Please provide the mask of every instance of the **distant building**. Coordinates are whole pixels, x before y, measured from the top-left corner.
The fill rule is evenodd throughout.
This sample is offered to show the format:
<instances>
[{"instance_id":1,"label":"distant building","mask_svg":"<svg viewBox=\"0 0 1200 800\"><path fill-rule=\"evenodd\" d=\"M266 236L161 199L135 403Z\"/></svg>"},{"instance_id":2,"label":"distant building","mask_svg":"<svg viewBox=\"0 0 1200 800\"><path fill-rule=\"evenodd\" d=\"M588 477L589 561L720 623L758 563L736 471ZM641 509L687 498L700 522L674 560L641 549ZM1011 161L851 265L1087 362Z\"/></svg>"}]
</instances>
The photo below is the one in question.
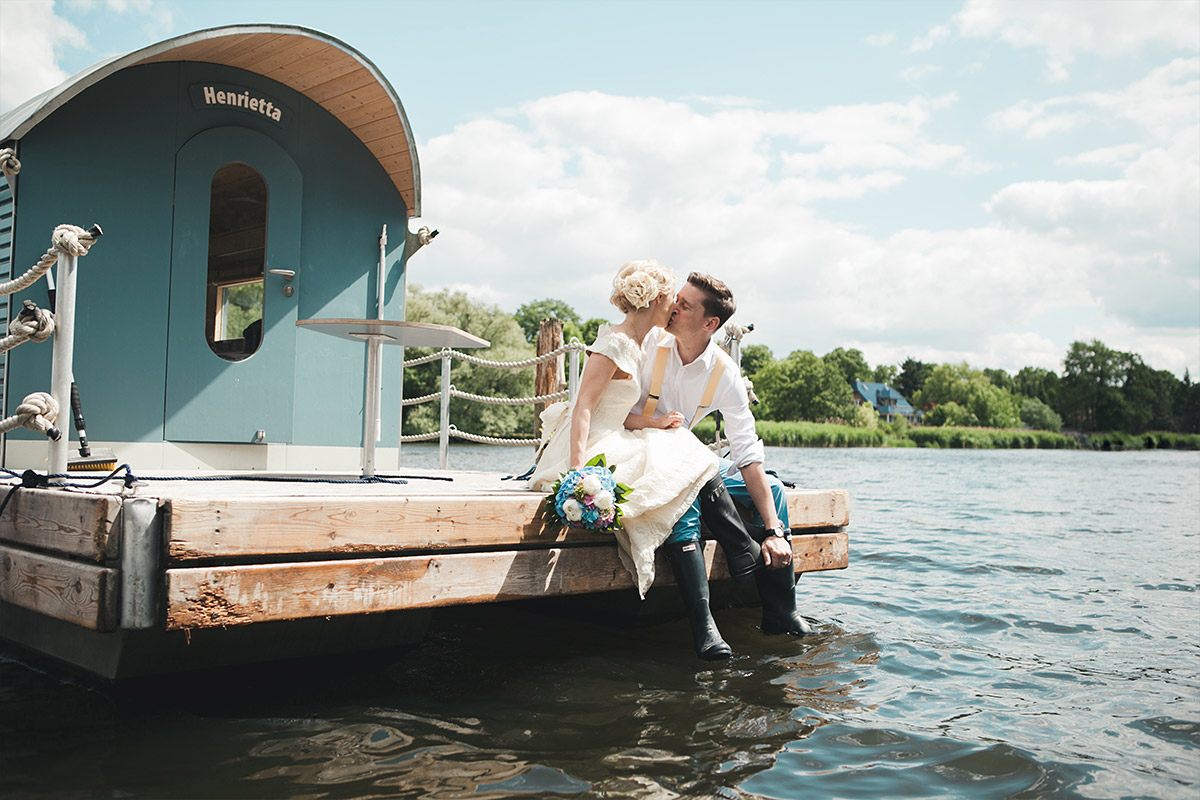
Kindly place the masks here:
<instances>
[{"instance_id":1,"label":"distant building","mask_svg":"<svg viewBox=\"0 0 1200 800\"><path fill-rule=\"evenodd\" d=\"M885 383L864 382L855 380L851 384L856 404L869 403L879 415L882 421L889 422L898 417L902 417L910 422L919 422L920 416L906 399L897 391Z\"/></svg>"}]
</instances>

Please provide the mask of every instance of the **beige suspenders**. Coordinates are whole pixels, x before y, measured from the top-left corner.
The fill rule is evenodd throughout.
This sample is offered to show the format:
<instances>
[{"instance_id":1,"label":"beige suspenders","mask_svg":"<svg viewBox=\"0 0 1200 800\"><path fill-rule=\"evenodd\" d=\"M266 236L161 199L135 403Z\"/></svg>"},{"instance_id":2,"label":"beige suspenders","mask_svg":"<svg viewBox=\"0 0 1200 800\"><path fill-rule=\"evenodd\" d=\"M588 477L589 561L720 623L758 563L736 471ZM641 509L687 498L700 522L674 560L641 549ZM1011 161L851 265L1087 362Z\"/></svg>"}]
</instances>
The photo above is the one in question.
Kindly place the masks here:
<instances>
[{"instance_id":1,"label":"beige suspenders","mask_svg":"<svg viewBox=\"0 0 1200 800\"><path fill-rule=\"evenodd\" d=\"M697 408L694 416L689 427L694 427L704 414L711 406L718 386L724 370L719 357L711 372L700 404Z\"/></svg>"},{"instance_id":2,"label":"beige suspenders","mask_svg":"<svg viewBox=\"0 0 1200 800\"><path fill-rule=\"evenodd\" d=\"M660 396L671 345L659 345L656 349L655 363L648 398L641 416L652 418Z\"/></svg>"},{"instance_id":3,"label":"beige suspenders","mask_svg":"<svg viewBox=\"0 0 1200 800\"><path fill-rule=\"evenodd\" d=\"M647 401L641 415L652 418L656 409L661 393L662 385L664 381L667 362L672 346L669 344L657 346L654 367ZM701 418L706 410L711 407L715 394L724 370L719 356L707 382L700 405L696 409L694 416L689 427L694 426Z\"/></svg>"}]
</instances>

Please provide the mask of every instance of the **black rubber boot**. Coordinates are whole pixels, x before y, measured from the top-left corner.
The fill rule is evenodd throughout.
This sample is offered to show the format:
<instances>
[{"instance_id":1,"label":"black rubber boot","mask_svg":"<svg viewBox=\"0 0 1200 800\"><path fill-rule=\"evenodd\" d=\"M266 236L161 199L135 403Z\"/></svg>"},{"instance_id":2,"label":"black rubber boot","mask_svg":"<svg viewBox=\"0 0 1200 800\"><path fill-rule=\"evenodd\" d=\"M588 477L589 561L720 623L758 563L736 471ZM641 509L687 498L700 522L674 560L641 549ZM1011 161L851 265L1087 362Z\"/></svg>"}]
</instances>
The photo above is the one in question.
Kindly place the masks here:
<instances>
[{"instance_id":1,"label":"black rubber boot","mask_svg":"<svg viewBox=\"0 0 1200 800\"><path fill-rule=\"evenodd\" d=\"M796 577L793 564L789 564L778 568L762 568L754 573L762 608L762 620L761 629L764 634L772 635L787 634L798 636L804 636L812 633L812 629L796 609Z\"/></svg>"},{"instance_id":2,"label":"black rubber boot","mask_svg":"<svg viewBox=\"0 0 1200 800\"><path fill-rule=\"evenodd\" d=\"M700 542L694 541L676 544L668 544L664 546L673 569L684 603L685 610L692 628L695 651L701 659L712 661L727 659L732 655L732 650L722 637L712 617L710 608L708 579Z\"/></svg>"},{"instance_id":3,"label":"black rubber boot","mask_svg":"<svg viewBox=\"0 0 1200 800\"><path fill-rule=\"evenodd\" d=\"M700 492L700 510L702 519L715 540L722 547L730 573L735 580L744 580L763 564L760 545L750 534L720 475L705 483Z\"/></svg>"}]
</instances>

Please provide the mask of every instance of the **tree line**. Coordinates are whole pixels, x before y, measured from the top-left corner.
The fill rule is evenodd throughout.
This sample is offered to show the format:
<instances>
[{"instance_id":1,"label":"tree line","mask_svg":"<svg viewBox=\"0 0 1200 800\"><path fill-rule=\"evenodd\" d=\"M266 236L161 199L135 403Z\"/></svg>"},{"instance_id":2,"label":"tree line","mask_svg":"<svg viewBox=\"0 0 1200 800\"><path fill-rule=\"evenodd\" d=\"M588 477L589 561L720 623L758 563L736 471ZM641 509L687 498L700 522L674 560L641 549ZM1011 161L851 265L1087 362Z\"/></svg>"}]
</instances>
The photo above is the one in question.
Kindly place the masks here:
<instances>
[{"instance_id":1,"label":"tree line","mask_svg":"<svg viewBox=\"0 0 1200 800\"><path fill-rule=\"evenodd\" d=\"M753 412L759 420L839 422L858 427L875 427L879 422L870 407L856 404L852 388L853 381L886 383L903 395L922 415L924 425L999 428L1027 428L1057 432L1065 428L1086 433L1109 431L1139 434L1148 431L1200 433L1200 387L1186 371L1183 378L1146 365L1140 355L1113 350L1097 340L1071 343L1065 355L1061 372L1027 366L1013 374L1001 369L976 369L965 363L927 363L908 357L902 364L869 366L861 350L838 348L821 356L800 349L778 359L766 345L750 344L741 346L742 370L752 381L759 403ZM415 285L407 295L406 316L408 320L452 325L488 340L492 347L473 353L488 360L511 361L532 357L540 321L553 316L563 323L565 340L593 341L604 318L582 319L565 301L549 299L523 304L513 315L448 289L430 293ZM494 436L529 436L533 429L534 407L485 405L452 398L451 419L459 429ZM458 390L489 396L520 397L533 395L533 369L493 369L455 361L451 379ZM404 370L404 396L414 397L439 391L441 365L435 362ZM439 405L429 403L404 408L404 434L437 430ZM432 351L406 347L405 357L410 359Z\"/></svg>"}]
</instances>

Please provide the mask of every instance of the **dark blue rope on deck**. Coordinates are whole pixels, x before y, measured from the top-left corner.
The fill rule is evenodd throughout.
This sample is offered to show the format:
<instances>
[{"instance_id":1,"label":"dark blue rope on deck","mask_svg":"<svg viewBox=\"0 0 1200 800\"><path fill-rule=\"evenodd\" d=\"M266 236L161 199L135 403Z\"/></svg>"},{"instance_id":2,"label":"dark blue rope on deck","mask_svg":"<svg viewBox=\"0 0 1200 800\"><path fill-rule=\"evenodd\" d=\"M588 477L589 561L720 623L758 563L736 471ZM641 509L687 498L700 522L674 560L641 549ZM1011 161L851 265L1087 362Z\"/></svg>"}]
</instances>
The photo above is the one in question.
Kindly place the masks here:
<instances>
[{"instance_id":1,"label":"dark blue rope on deck","mask_svg":"<svg viewBox=\"0 0 1200 800\"><path fill-rule=\"evenodd\" d=\"M410 480L454 481L450 476L367 476L356 478L322 478L271 476L267 475L217 476L138 476L134 474L128 464L122 464L105 477L91 483L60 482L52 485L73 488L95 488L113 480L122 480L126 489L140 482L158 481L220 482L225 481L247 481L289 483L360 484L366 485L377 484L405 485ZM69 474L41 474L30 469L21 474L6 468L0 468L0 472L21 480L21 484L12 487L0 504L0 515L2 515L10 499L17 490L23 488L50 488L50 479L61 479L77 477Z\"/></svg>"}]
</instances>

